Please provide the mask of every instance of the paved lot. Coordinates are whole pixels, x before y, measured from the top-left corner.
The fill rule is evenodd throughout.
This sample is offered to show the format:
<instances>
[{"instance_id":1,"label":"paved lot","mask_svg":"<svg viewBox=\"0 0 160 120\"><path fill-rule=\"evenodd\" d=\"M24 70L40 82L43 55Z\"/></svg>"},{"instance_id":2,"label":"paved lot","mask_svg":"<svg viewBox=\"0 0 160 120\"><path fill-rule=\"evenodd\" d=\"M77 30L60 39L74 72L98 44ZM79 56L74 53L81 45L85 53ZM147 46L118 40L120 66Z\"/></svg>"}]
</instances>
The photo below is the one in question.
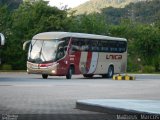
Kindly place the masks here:
<instances>
[{"instance_id":1,"label":"paved lot","mask_svg":"<svg viewBox=\"0 0 160 120\"><path fill-rule=\"evenodd\" d=\"M23 73L19 72L20 73L0 73L0 115L9 114L39 114L39 115L43 114L44 116L47 114L65 114L70 115L68 114L77 115L91 115L93 116L100 113L79 110L75 108L76 100L87 99L137 99L156 100L160 100L160 75L135 75L137 79L134 81L117 81L109 79L103 79L97 75L94 79L84 79L81 75L73 76L73 79L69 80L65 79L65 77L50 77L46 80L42 79L40 75L28 75L27 73ZM109 115L108 118L104 120L109 119ZM100 116L103 117L103 115Z\"/></svg>"}]
</instances>

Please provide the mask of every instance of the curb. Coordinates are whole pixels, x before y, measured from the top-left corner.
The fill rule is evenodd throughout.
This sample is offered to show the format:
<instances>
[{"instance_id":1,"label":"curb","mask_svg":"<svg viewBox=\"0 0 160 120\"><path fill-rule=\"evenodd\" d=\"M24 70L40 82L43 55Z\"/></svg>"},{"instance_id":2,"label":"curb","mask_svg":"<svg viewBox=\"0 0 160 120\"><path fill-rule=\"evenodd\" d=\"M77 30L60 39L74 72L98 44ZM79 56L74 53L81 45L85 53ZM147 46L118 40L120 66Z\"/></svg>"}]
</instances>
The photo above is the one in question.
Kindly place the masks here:
<instances>
[{"instance_id":1,"label":"curb","mask_svg":"<svg viewBox=\"0 0 160 120\"><path fill-rule=\"evenodd\" d=\"M119 75L114 75L112 79L115 80L134 80L137 79L133 76L126 75L122 75L118 74Z\"/></svg>"},{"instance_id":2,"label":"curb","mask_svg":"<svg viewBox=\"0 0 160 120\"><path fill-rule=\"evenodd\" d=\"M123 110L118 108L106 107L97 105L93 105L79 102L78 100L76 103L76 109L85 110L95 112L105 113L110 114L130 114L128 113L133 114L135 114L135 111L131 111Z\"/></svg>"},{"instance_id":3,"label":"curb","mask_svg":"<svg viewBox=\"0 0 160 120\"><path fill-rule=\"evenodd\" d=\"M111 114L129 114L140 115L144 114L153 115L160 115L160 111L158 111L156 110L160 107L156 107L160 104L160 101L154 100L131 100L111 99L106 100L100 99L96 100L88 99L86 100L77 100L76 103L76 109L91 111L96 112ZM151 106L150 107L149 109L147 105ZM130 106L132 107L128 107L128 105ZM140 106L142 107L139 107Z\"/></svg>"}]
</instances>

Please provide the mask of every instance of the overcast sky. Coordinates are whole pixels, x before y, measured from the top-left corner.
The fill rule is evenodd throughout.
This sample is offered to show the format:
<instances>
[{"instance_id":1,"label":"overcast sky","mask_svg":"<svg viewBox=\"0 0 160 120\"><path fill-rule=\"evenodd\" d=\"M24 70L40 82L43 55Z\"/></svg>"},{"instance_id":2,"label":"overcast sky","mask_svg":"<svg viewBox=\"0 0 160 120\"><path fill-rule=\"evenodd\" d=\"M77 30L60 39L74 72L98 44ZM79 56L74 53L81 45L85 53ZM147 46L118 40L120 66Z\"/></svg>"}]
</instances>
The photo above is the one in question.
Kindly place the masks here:
<instances>
[{"instance_id":1,"label":"overcast sky","mask_svg":"<svg viewBox=\"0 0 160 120\"><path fill-rule=\"evenodd\" d=\"M87 1L90 1L88 0L44 0L46 1L50 1L50 5L52 6L56 6L60 8L63 6L67 5L68 7L66 8L72 8L77 6Z\"/></svg>"}]
</instances>

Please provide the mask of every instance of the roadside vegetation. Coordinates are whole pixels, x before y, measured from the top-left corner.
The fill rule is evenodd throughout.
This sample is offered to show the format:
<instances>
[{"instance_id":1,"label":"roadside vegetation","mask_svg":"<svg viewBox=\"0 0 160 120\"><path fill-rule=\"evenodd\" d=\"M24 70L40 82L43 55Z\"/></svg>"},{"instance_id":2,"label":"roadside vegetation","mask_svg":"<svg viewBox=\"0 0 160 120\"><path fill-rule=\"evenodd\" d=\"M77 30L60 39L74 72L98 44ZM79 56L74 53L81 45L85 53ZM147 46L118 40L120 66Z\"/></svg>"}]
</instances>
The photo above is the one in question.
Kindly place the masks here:
<instances>
[{"instance_id":1,"label":"roadside vegetation","mask_svg":"<svg viewBox=\"0 0 160 120\"><path fill-rule=\"evenodd\" d=\"M6 3L0 4L0 31L5 35L6 39L6 44L0 49L0 53L2 60L2 64L0 67L1 70L25 70L26 68L27 55L27 51L23 51L22 48L24 41L29 40L36 34L41 32L54 31L58 31L77 32L106 35L117 37L122 37L127 38L128 42L128 72L140 72L151 73L160 71L160 19L156 19L153 23L144 23L140 21L135 21L129 18L121 18L118 24L114 24L107 20L107 15L101 14L99 13L85 14L77 16L74 15L74 12L68 12L68 9L65 8L59 9L55 7L48 6L47 3L41 0L39 0L35 2L27 2L19 3L19 6L15 7L14 6L12 10Z\"/></svg>"}]
</instances>

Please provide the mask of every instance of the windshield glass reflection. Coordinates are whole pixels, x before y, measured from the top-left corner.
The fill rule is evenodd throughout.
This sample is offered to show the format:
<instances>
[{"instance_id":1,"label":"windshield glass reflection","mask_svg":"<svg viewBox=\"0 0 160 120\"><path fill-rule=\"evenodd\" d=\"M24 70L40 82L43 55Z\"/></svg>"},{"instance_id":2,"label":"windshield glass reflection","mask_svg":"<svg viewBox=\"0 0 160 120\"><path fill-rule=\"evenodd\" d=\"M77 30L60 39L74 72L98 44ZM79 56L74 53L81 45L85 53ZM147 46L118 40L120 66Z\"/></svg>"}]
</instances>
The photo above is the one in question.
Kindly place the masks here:
<instances>
[{"instance_id":1,"label":"windshield glass reflection","mask_svg":"<svg viewBox=\"0 0 160 120\"><path fill-rule=\"evenodd\" d=\"M35 63L39 63L52 62L55 60L57 47L58 43L58 40L51 40L53 41L49 40L32 40L30 46L28 53L28 61Z\"/></svg>"}]
</instances>

